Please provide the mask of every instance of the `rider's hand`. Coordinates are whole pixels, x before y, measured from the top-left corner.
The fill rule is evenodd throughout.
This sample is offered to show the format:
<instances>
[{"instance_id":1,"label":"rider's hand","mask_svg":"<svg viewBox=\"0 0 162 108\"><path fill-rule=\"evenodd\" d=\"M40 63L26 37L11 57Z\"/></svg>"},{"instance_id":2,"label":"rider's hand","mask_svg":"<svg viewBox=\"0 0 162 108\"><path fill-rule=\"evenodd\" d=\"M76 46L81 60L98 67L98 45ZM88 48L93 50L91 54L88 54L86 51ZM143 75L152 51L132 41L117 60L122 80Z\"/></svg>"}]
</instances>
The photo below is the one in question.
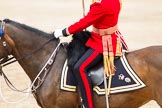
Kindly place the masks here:
<instances>
[{"instance_id":1,"label":"rider's hand","mask_svg":"<svg viewBox=\"0 0 162 108\"><path fill-rule=\"evenodd\" d=\"M55 29L54 34L55 39L56 38L63 37L63 34L62 29Z\"/></svg>"}]
</instances>

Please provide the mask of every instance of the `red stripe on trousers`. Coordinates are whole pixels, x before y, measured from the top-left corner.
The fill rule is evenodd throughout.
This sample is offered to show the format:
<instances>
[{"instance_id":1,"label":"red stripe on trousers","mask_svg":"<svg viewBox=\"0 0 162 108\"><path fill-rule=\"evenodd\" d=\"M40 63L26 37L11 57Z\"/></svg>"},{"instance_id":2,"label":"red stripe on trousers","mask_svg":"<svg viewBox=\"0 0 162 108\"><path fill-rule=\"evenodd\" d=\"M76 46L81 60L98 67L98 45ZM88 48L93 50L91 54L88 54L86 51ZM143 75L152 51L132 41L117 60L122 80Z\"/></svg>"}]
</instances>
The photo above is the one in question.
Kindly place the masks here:
<instances>
[{"instance_id":1,"label":"red stripe on trousers","mask_svg":"<svg viewBox=\"0 0 162 108\"><path fill-rule=\"evenodd\" d=\"M99 53L95 51L89 56L90 57L86 59L80 67L79 71L80 69L80 73L84 86L86 91L86 95L88 100L88 104L89 108L93 108L93 105L91 92L87 77L84 71L86 67L87 66L94 60Z\"/></svg>"}]
</instances>

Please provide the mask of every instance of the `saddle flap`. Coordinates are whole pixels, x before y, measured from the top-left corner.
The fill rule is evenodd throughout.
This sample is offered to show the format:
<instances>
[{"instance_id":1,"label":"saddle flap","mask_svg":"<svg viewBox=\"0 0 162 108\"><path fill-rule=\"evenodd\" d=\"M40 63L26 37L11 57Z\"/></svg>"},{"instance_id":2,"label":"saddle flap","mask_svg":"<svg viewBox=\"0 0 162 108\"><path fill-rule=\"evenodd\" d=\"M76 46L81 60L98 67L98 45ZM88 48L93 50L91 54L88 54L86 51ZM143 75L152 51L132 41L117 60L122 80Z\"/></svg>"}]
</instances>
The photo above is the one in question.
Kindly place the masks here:
<instances>
[{"instance_id":1,"label":"saddle flap","mask_svg":"<svg viewBox=\"0 0 162 108\"><path fill-rule=\"evenodd\" d=\"M93 84L94 85L98 85L103 84L101 83L105 80L103 79L104 77L104 72L103 63L101 63L97 64L94 68L91 69L88 75L91 79Z\"/></svg>"}]
</instances>

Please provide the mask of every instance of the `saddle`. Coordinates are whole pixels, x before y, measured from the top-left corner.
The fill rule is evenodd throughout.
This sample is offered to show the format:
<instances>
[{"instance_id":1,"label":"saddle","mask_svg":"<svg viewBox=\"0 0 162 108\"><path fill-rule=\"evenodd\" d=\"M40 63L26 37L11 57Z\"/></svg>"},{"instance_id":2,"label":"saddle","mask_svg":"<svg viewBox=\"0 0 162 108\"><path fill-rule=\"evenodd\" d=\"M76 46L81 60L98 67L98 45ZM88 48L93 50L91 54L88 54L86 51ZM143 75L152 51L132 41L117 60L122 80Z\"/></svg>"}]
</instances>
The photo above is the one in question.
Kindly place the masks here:
<instances>
[{"instance_id":1,"label":"saddle","mask_svg":"<svg viewBox=\"0 0 162 108\"><path fill-rule=\"evenodd\" d=\"M69 91L75 92L77 87L77 82L73 74L73 67L77 61L88 48L85 45L85 43L90 36L90 32L86 31L84 31L74 34L73 39L71 42L67 47L67 54L68 56L66 61L62 70L61 80L60 89L64 90ZM124 53L122 57L120 57L116 58L114 62L116 69L115 74L112 79L111 89L110 93L117 93L129 91L138 89L142 88L146 86L143 82L134 71L129 64L126 58ZM88 75L91 79L94 86L93 89L98 95L104 95L105 93L104 82L103 84L104 78L104 72L103 63L100 63L92 69L90 71Z\"/></svg>"}]
</instances>

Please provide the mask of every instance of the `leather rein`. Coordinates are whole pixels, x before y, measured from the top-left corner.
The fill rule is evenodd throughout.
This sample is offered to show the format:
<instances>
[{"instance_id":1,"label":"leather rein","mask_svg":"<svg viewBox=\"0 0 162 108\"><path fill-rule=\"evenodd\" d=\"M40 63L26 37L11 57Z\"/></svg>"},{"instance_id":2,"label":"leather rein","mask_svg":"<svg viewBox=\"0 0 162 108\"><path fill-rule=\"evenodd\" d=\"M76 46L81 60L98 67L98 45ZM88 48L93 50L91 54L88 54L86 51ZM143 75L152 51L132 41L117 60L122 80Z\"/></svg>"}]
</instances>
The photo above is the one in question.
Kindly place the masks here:
<instances>
[{"instance_id":1,"label":"leather rein","mask_svg":"<svg viewBox=\"0 0 162 108\"><path fill-rule=\"evenodd\" d=\"M51 66L53 63L55 59L57 52L60 47L61 43L60 40L50 57L42 68L37 75L31 84L30 87L27 88L23 90L18 90L11 82L5 74L2 69L4 67L12 63L23 60L24 58L32 56L32 54L33 54L39 51L40 50L51 41L56 38L54 36L48 40L39 47L32 52L28 54L26 54L18 58L13 57L9 57L10 55L9 48L7 47L7 43L4 36L8 33L3 32L5 31L5 21L3 21L1 22L0 35L0 39L2 42L3 48L5 52L6 55L1 59L0 60L0 75L4 77L6 83L9 87L10 88L14 91L25 93L32 93L36 92L36 91L43 83L47 74L51 67Z\"/></svg>"}]
</instances>

